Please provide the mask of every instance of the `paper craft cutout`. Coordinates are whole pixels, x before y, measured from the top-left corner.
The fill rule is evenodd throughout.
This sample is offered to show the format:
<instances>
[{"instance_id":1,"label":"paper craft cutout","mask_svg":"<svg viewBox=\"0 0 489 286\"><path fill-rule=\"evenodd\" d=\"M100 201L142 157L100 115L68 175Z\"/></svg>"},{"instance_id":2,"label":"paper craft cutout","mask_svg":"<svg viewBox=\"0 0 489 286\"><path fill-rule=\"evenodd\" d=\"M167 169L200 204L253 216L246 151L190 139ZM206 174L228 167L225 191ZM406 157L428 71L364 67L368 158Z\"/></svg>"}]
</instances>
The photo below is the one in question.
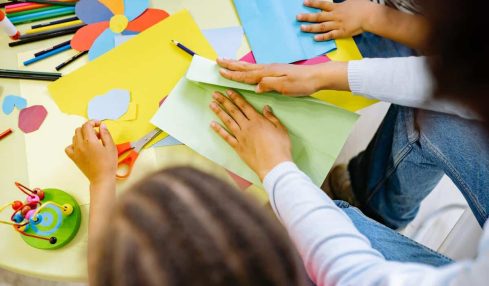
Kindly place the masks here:
<instances>
[{"instance_id":1,"label":"paper craft cutout","mask_svg":"<svg viewBox=\"0 0 489 286\"><path fill-rule=\"evenodd\" d=\"M230 176L236 184L241 190L245 190L246 189L252 185L252 183L246 180L241 177L230 171L227 171Z\"/></svg>"},{"instance_id":2,"label":"paper craft cutout","mask_svg":"<svg viewBox=\"0 0 489 286\"><path fill-rule=\"evenodd\" d=\"M26 133L30 133L35 131L39 129L46 118L48 113L44 106L40 105L34 105L29 107L25 108L20 111L18 125L19 129Z\"/></svg>"},{"instance_id":3,"label":"paper craft cutout","mask_svg":"<svg viewBox=\"0 0 489 286\"><path fill-rule=\"evenodd\" d=\"M129 121L137 119L137 104L135 103L130 103L127 111L123 116L118 119L120 120Z\"/></svg>"},{"instance_id":4,"label":"paper craft cutout","mask_svg":"<svg viewBox=\"0 0 489 286\"><path fill-rule=\"evenodd\" d=\"M258 63L290 63L315 57L326 53L337 48L333 40L321 42L314 41L314 34L302 32L300 29L301 23L296 20L296 16L301 13L309 13L316 12L319 10L304 6L302 0L283 1L281 0L234 0L235 6L252 50Z\"/></svg>"},{"instance_id":5,"label":"paper craft cutout","mask_svg":"<svg viewBox=\"0 0 489 286\"><path fill-rule=\"evenodd\" d=\"M19 96L9 95L4 98L2 108L3 112L7 115L11 114L13 112L14 108L21 110L27 107L27 100Z\"/></svg>"},{"instance_id":6,"label":"paper craft cutout","mask_svg":"<svg viewBox=\"0 0 489 286\"><path fill-rule=\"evenodd\" d=\"M165 11L153 9L147 9L149 4L149 0L105 0L101 1L93 0L82 0L76 3L76 14L82 21L88 25L76 33L72 40L72 46L75 50L82 51L89 50L89 60L93 60L114 48L115 46L115 36L122 33L129 32L137 34L169 16ZM92 14L101 14L98 16L93 16ZM131 23L134 19L135 23ZM89 26L96 25L92 27Z\"/></svg>"},{"instance_id":7,"label":"paper craft cutout","mask_svg":"<svg viewBox=\"0 0 489 286\"><path fill-rule=\"evenodd\" d=\"M330 90L325 90L314 93L310 96L327 102L350 111L354 112L366 107L377 102L376 100L369 99L362 96L353 95L351 92ZM309 60L296 62L295 64L303 65L323 63L330 60L339 61L357 60L362 59L362 57L353 39L349 38L350 39L341 39L337 40L337 49L327 54L327 56L320 56ZM240 60L252 63L256 63L252 51L241 58Z\"/></svg>"},{"instance_id":8,"label":"paper craft cutout","mask_svg":"<svg viewBox=\"0 0 489 286\"><path fill-rule=\"evenodd\" d=\"M103 95L94 97L88 104L88 110L87 114L89 119L98 120L117 120L128 111L129 104L130 100L130 95L129 91L121 89L113 89Z\"/></svg>"},{"instance_id":9,"label":"paper craft cutout","mask_svg":"<svg viewBox=\"0 0 489 286\"><path fill-rule=\"evenodd\" d=\"M242 44L243 40L243 31L241 27L228 27L230 28L207 29L202 31L208 40L216 51L219 57L231 59L235 59L238 51Z\"/></svg>"},{"instance_id":10,"label":"paper craft cutout","mask_svg":"<svg viewBox=\"0 0 489 286\"><path fill-rule=\"evenodd\" d=\"M171 39L177 39L199 54L208 58L215 59L216 55L212 48L203 35L188 11L181 11L160 22L107 54L52 83L48 87L51 96L63 113L86 116L88 102L94 97L114 88L122 88L131 91L131 101L137 105L138 113L137 119L132 121L108 121L107 125L117 144L137 140L155 128L149 121L158 108L158 104L162 97L168 94L187 70L192 58L171 43ZM163 134L156 142L167 135ZM90 85L86 80L90 78Z\"/></svg>"},{"instance_id":11,"label":"paper craft cutout","mask_svg":"<svg viewBox=\"0 0 489 286\"><path fill-rule=\"evenodd\" d=\"M159 147L170 146L179 145L183 145L183 143L182 143L173 137L171 136L167 136L167 137L154 144L153 147Z\"/></svg>"},{"instance_id":12,"label":"paper craft cutout","mask_svg":"<svg viewBox=\"0 0 489 286\"><path fill-rule=\"evenodd\" d=\"M115 46L118 46L134 37L134 35L116 35L114 39L115 43Z\"/></svg>"},{"instance_id":13,"label":"paper craft cutout","mask_svg":"<svg viewBox=\"0 0 489 286\"><path fill-rule=\"evenodd\" d=\"M151 121L158 127L197 152L247 180L259 186L261 182L254 172L243 162L232 148L216 134L212 130L209 125L212 120L219 120L208 107L212 99L212 94L215 90L223 92L230 87L234 88L238 86L219 76L219 66L214 62L195 55L186 77L181 80L170 94ZM274 93L260 94L254 94L252 86L240 86L245 88L238 91L258 110L262 110L264 105L269 104L277 116L288 129L291 138L293 158L301 170L308 174L316 185L321 185L333 164L358 116L354 114L311 98L298 98L282 96Z\"/></svg>"}]
</instances>

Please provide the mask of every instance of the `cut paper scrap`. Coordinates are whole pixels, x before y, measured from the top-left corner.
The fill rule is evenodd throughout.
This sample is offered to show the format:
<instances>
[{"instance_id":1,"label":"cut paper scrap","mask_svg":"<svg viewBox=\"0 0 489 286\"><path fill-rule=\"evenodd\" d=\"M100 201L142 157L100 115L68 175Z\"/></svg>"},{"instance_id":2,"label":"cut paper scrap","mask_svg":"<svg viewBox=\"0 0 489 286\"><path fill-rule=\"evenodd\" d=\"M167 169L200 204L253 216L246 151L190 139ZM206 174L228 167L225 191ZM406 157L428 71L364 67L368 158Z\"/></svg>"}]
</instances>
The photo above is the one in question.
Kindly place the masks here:
<instances>
[{"instance_id":1,"label":"cut paper scrap","mask_svg":"<svg viewBox=\"0 0 489 286\"><path fill-rule=\"evenodd\" d=\"M210 121L220 121L208 107L212 99L212 93L217 90L223 92L229 88L243 87L238 91L258 110L262 110L265 105L270 105L277 116L288 129L291 138L293 158L301 170L308 174L316 185L321 185L339 153L358 116L355 114L311 98L302 98L286 97L275 93L259 94L253 93L253 86L243 85L226 80L219 75L219 68L216 63L195 55L186 77L181 80L152 119L152 123L189 147L232 172L256 185L261 186L261 182L254 172L241 160L234 150L209 127Z\"/></svg>"},{"instance_id":2,"label":"cut paper scrap","mask_svg":"<svg viewBox=\"0 0 489 286\"><path fill-rule=\"evenodd\" d=\"M137 104L135 103L130 103L126 113L121 117L120 116L119 120L128 121L129 121L137 119Z\"/></svg>"},{"instance_id":3,"label":"cut paper scrap","mask_svg":"<svg viewBox=\"0 0 489 286\"><path fill-rule=\"evenodd\" d=\"M119 88L130 90L132 103L137 104L137 119L130 121L108 121L107 125L117 143L130 142L136 141L155 128L149 121L157 110L159 101L172 90L180 78L186 73L192 58L171 43L171 39L177 39L199 54L208 58L215 59L216 55L211 46L207 41L187 11L181 11L162 21L101 57L54 82L48 86L51 96L57 104L63 113L86 116L88 102L96 96L105 93L112 88ZM157 142L167 135L163 134L153 142ZM90 85L86 80L90 78Z\"/></svg>"},{"instance_id":4,"label":"cut paper scrap","mask_svg":"<svg viewBox=\"0 0 489 286\"><path fill-rule=\"evenodd\" d=\"M13 95L9 95L4 98L3 102L2 107L3 112L7 115L11 114L15 108L21 110L27 107L27 100L22 97Z\"/></svg>"},{"instance_id":5,"label":"cut paper scrap","mask_svg":"<svg viewBox=\"0 0 489 286\"><path fill-rule=\"evenodd\" d=\"M296 20L296 14L317 12L318 10L304 6L302 0L292 0L288 1L278 0L233 0L251 48L255 55L257 62L261 64L272 63L290 63L315 57L326 53L337 48L333 40L318 42L314 40L314 34L302 32L300 29L301 23Z\"/></svg>"},{"instance_id":6,"label":"cut paper scrap","mask_svg":"<svg viewBox=\"0 0 489 286\"><path fill-rule=\"evenodd\" d=\"M235 59L238 51L242 44L243 40L243 31L241 27L226 27L228 28L207 29L202 31L205 36L210 43L216 51L219 57L231 59Z\"/></svg>"},{"instance_id":7,"label":"cut paper scrap","mask_svg":"<svg viewBox=\"0 0 489 286\"><path fill-rule=\"evenodd\" d=\"M354 95L350 92L346 91L322 90L311 95L311 96L350 111L354 112L369 106L377 102L376 100L369 99L362 96ZM353 39L349 38L350 39L341 39L337 40L337 49L327 54L327 56L321 56L311 59L294 63L300 65L317 64L327 62L331 60L338 61L358 60L363 58L362 57ZM251 63L256 63L253 53L251 52L239 60Z\"/></svg>"},{"instance_id":8,"label":"cut paper scrap","mask_svg":"<svg viewBox=\"0 0 489 286\"><path fill-rule=\"evenodd\" d=\"M134 37L136 35L116 35L114 39L115 43L115 46L118 46Z\"/></svg>"},{"instance_id":9,"label":"cut paper scrap","mask_svg":"<svg viewBox=\"0 0 489 286\"><path fill-rule=\"evenodd\" d=\"M229 175L236 184L241 190L245 190L252 185L252 183L246 180L241 177L230 171L227 171Z\"/></svg>"},{"instance_id":10,"label":"cut paper scrap","mask_svg":"<svg viewBox=\"0 0 489 286\"><path fill-rule=\"evenodd\" d=\"M159 147L170 146L179 145L183 145L183 143L182 143L173 137L171 136L167 136L167 137L154 144L153 147Z\"/></svg>"},{"instance_id":11,"label":"cut paper scrap","mask_svg":"<svg viewBox=\"0 0 489 286\"><path fill-rule=\"evenodd\" d=\"M82 21L88 25L78 31L72 39L72 48L79 51L89 51L89 60L93 60L104 54L117 46L115 40L116 36L127 32L132 33L138 33L143 31L169 16L164 10L148 9L149 0L104 0L100 1L96 0L80 0L76 5L76 14Z\"/></svg>"},{"instance_id":12,"label":"cut paper scrap","mask_svg":"<svg viewBox=\"0 0 489 286\"><path fill-rule=\"evenodd\" d=\"M18 125L19 129L26 133L30 133L38 130L46 118L48 113L45 107L41 105L34 105L29 107L22 109L19 114L19 118Z\"/></svg>"},{"instance_id":13,"label":"cut paper scrap","mask_svg":"<svg viewBox=\"0 0 489 286\"><path fill-rule=\"evenodd\" d=\"M89 119L96 120L117 120L128 111L130 100L130 92L126 90L122 89L113 89L105 94L98 96L94 97L88 104L88 109L87 113Z\"/></svg>"}]
</instances>

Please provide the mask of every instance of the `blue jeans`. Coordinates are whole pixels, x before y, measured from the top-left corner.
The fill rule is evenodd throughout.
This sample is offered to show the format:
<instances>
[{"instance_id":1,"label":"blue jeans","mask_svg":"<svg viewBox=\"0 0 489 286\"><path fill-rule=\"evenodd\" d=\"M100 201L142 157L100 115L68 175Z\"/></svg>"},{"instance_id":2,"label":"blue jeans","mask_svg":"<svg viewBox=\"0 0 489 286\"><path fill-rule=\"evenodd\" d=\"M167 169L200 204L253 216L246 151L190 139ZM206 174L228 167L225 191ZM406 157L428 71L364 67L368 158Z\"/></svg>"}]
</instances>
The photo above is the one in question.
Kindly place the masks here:
<instances>
[{"instance_id":1,"label":"blue jeans","mask_svg":"<svg viewBox=\"0 0 489 286\"><path fill-rule=\"evenodd\" d=\"M372 247L382 253L385 258L390 261L421 263L437 267L449 264L454 261L420 244L369 218L362 214L360 210L351 206L347 202L341 201L334 201L350 218L358 230L368 238L371 243Z\"/></svg>"},{"instance_id":2,"label":"blue jeans","mask_svg":"<svg viewBox=\"0 0 489 286\"><path fill-rule=\"evenodd\" d=\"M459 117L435 112L419 110L393 105L366 150L350 161L348 167L351 179L353 191L360 204L360 209L368 216L393 229L403 228L415 218L422 200L430 193L445 174L454 182L467 201L481 227L488 218L489 210L489 142L482 124L476 121L466 120Z\"/></svg>"}]
</instances>

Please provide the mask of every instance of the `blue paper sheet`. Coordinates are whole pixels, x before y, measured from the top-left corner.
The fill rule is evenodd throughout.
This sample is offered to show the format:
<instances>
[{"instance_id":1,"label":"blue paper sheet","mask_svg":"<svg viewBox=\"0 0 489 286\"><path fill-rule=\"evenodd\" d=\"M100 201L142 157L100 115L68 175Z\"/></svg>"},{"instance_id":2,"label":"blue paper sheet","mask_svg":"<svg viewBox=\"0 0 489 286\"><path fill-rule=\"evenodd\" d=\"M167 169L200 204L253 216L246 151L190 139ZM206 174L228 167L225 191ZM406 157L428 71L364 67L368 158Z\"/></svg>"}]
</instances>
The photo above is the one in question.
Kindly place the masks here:
<instances>
[{"instance_id":1,"label":"blue paper sheet","mask_svg":"<svg viewBox=\"0 0 489 286\"><path fill-rule=\"evenodd\" d=\"M4 98L2 108L3 112L7 115L11 114L13 112L14 108L21 110L27 107L27 100L19 96L11 95L9 95Z\"/></svg>"},{"instance_id":2,"label":"blue paper sheet","mask_svg":"<svg viewBox=\"0 0 489 286\"><path fill-rule=\"evenodd\" d=\"M237 53L243 41L243 31L241 27L230 27L226 28L208 29L202 31L205 36L219 56L219 57L231 59L236 59Z\"/></svg>"},{"instance_id":3,"label":"blue paper sheet","mask_svg":"<svg viewBox=\"0 0 489 286\"><path fill-rule=\"evenodd\" d=\"M113 89L103 95L94 97L88 104L88 118L95 120L117 120L128 111L130 100L130 95L129 91L121 89Z\"/></svg>"},{"instance_id":4,"label":"blue paper sheet","mask_svg":"<svg viewBox=\"0 0 489 286\"><path fill-rule=\"evenodd\" d=\"M317 12L319 10L303 6L303 0L233 0L245 32L257 63L290 63L315 57L326 53L336 48L335 41L317 42L314 39L314 34L309 33L305 33L300 30L301 23L296 20L296 14Z\"/></svg>"},{"instance_id":5,"label":"blue paper sheet","mask_svg":"<svg viewBox=\"0 0 489 286\"><path fill-rule=\"evenodd\" d=\"M173 137L171 136L167 136L167 137L154 144L153 147L159 147L170 146L179 145L183 145L183 143L182 143Z\"/></svg>"}]
</instances>

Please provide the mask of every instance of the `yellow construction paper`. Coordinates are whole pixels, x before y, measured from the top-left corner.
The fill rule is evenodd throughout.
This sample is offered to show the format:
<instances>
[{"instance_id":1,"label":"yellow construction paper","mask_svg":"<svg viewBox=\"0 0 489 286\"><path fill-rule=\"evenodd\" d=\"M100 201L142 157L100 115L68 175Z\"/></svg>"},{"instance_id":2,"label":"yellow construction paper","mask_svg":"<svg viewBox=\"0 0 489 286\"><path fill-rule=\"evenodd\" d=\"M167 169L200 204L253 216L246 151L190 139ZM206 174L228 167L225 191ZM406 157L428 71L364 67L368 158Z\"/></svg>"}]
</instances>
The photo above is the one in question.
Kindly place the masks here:
<instances>
[{"instance_id":1,"label":"yellow construction paper","mask_svg":"<svg viewBox=\"0 0 489 286\"><path fill-rule=\"evenodd\" d=\"M353 94L347 91L324 90L315 93L311 96L327 102L347 110L354 112L376 103L377 101ZM344 39L340 39L336 40L337 49L327 54L328 57L333 61L343 61L358 60L362 59L361 53L359 51L356 44L352 38L348 38Z\"/></svg>"},{"instance_id":2,"label":"yellow construction paper","mask_svg":"<svg viewBox=\"0 0 489 286\"><path fill-rule=\"evenodd\" d=\"M118 120L129 121L137 119L137 104L132 102L129 104L128 111Z\"/></svg>"},{"instance_id":3,"label":"yellow construction paper","mask_svg":"<svg viewBox=\"0 0 489 286\"><path fill-rule=\"evenodd\" d=\"M117 143L138 140L155 127L148 122L158 108L158 104L171 90L185 73L190 63L192 57L171 43L171 40L177 40L200 55L214 60L217 56L188 11L184 10L173 15L138 35L131 40L117 47L101 57L48 86L51 96L63 113L85 116L87 104L94 96L102 94L115 87L130 90L132 101L138 105L138 119L130 121L108 121L107 125ZM167 134L163 134L153 142L157 142Z\"/></svg>"}]
</instances>

